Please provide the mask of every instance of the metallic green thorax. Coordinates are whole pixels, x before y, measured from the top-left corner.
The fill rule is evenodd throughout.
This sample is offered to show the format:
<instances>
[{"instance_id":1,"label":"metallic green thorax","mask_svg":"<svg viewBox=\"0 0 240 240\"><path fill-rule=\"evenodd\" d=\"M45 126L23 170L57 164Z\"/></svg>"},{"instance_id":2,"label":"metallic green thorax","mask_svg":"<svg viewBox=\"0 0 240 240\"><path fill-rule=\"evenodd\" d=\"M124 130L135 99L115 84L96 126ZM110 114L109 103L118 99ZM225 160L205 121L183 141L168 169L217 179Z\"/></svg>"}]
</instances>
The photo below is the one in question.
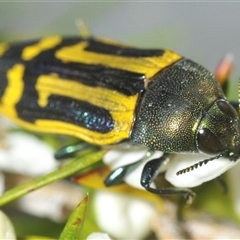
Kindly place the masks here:
<instances>
[{"instance_id":1,"label":"metallic green thorax","mask_svg":"<svg viewBox=\"0 0 240 240\"><path fill-rule=\"evenodd\" d=\"M166 152L198 152L197 135L200 123L207 113L209 109L217 99L226 99L220 86L211 73L201 66L187 59L183 59L172 67L167 69L159 75L155 75L155 80L151 83L142 98L140 106L136 118L135 126L131 137L134 142L142 144L154 149L157 149ZM226 125L218 124L217 127L221 128ZM210 128L210 123L206 123ZM221 111L216 109L216 112Z\"/></svg>"}]
</instances>

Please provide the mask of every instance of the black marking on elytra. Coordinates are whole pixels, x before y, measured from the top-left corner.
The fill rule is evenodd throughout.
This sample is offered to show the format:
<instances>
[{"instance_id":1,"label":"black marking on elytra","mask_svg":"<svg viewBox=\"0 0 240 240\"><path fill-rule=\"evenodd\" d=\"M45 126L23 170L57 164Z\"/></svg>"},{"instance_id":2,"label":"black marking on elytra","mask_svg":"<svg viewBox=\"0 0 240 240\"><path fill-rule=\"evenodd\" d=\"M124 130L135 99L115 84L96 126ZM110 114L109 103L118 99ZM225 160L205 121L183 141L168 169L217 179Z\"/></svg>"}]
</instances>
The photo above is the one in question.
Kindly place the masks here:
<instances>
[{"instance_id":1,"label":"black marking on elytra","mask_svg":"<svg viewBox=\"0 0 240 240\"><path fill-rule=\"evenodd\" d=\"M1 104L1 99L3 96L7 86L8 85L8 81L6 76L6 72L4 71L2 71L1 67L0 67L0 102ZM0 66L1 66L1 62L0 60Z\"/></svg>"},{"instance_id":2,"label":"black marking on elytra","mask_svg":"<svg viewBox=\"0 0 240 240\"><path fill-rule=\"evenodd\" d=\"M111 131L114 127L114 121L111 116L109 112L105 109L91 104L85 101L81 101L67 97L61 96L52 95L48 98L48 102L47 106L43 108L39 106L36 100L35 96L24 95L21 100L16 106L16 109L18 113L18 117L23 120L29 122L33 123L37 120L55 120L60 121L82 127L101 133L107 133Z\"/></svg>"},{"instance_id":3,"label":"black marking on elytra","mask_svg":"<svg viewBox=\"0 0 240 240\"><path fill-rule=\"evenodd\" d=\"M98 86L110 89L124 94L128 96L135 95L140 92L144 90L144 82L145 78L144 74L141 74L133 72L109 67L109 66L100 64L92 65L94 64L89 64L69 62L65 62L58 59L55 56L56 51L57 51L63 47L72 46L82 41L86 41L87 40L76 37L78 38L63 38L61 43L51 49L48 49L39 53L36 57L29 61L22 61L21 56L22 49L30 44L36 43L38 41L34 41L22 44L16 45L11 46L4 56L2 60L6 62L11 61L10 67L11 66L16 63L21 63L23 62L30 75L37 75L55 73L61 78L66 81L70 79L84 84L90 86ZM31 80L25 79L29 82Z\"/></svg>"},{"instance_id":4,"label":"black marking on elytra","mask_svg":"<svg viewBox=\"0 0 240 240\"><path fill-rule=\"evenodd\" d=\"M37 39L39 40L34 40L26 41L19 43L14 43L14 42L10 44L10 48L7 49L4 53L2 57L5 61L9 60L10 61L19 61L21 59L22 51L24 48L35 44L39 42L41 40Z\"/></svg>"}]
</instances>

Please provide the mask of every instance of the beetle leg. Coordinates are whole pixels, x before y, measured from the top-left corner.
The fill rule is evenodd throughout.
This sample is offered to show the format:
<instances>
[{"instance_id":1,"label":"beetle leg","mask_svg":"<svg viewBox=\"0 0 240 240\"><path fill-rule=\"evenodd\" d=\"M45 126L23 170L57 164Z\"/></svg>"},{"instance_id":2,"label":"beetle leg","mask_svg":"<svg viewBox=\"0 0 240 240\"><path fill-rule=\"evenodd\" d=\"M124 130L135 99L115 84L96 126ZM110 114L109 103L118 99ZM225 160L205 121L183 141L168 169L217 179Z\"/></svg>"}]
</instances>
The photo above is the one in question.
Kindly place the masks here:
<instances>
[{"instance_id":1,"label":"beetle leg","mask_svg":"<svg viewBox=\"0 0 240 240\"><path fill-rule=\"evenodd\" d=\"M117 168L109 174L107 178L105 179L104 184L107 186L112 186L120 184L124 182L124 178L128 175L142 163L142 162L147 160L154 152L154 150L149 150L142 158L135 162L122 166Z\"/></svg>"},{"instance_id":2,"label":"beetle leg","mask_svg":"<svg viewBox=\"0 0 240 240\"><path fill-rule=\"evenodd\" d=\"M66 146L60 149L55 153L54 157L58 160L62 160L68 158L72 158L76 157L76 154L81 151L85 150L89 148L95 148L97 147L86 142L79 142L74 144Z\"/></svg>"},{"instance_id":3,"label":"beetle leg","mask_svg":"<svg viewBox=\"0 0 240 240\"><path fill-rule=\"evenodd\" d=\"M194 194L190 189L176 188L163 188L157 189L150 186L158 174L160 169L163 164L167 159L169 157L169 153L164 153L160 158L154 159L146 163L146 165L144 166L141 178L141 185L148 191L156 194L165 195L180 195L184 196L187 200L188 204L192 202L195 196L195 192Z\"/></svg>"}]
</instances>

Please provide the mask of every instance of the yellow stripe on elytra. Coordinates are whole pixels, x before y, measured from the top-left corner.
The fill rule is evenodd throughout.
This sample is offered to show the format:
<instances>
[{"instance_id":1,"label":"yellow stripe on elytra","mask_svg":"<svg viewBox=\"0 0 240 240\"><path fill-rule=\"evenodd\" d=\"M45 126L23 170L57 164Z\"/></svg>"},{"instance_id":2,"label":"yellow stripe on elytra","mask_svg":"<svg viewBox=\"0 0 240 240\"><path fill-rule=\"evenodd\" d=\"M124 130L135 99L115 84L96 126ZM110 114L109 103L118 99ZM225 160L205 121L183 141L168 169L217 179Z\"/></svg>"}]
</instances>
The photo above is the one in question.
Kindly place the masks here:
<instances>
[{"instance_id":1,"label":"yellow stripe on elytra","mask_svg":"<svg viewBox=\"0 0 240 240\"><path fill-rule=\"evenodd\" d=\"M0 57L4 55L2 54L6 53L4 52L9 49L9 45L6 43L1 43L0 46Z\"/></svg>"},{"instance_id":2,"label":"yellow stripe on elytra","mask_svg":"<svg viewBox=\"0 0 240 240\"><path fill-rule=\"evenodd\" d=\"M95 144L109 144L129 137L130 132L134 118L134 113L137 101L138 95L132 96L126 96L118 92L100 87L87 86L78 82L68 79L61 79L55 74L51 74L49 75L42 75L37 79L36 88L38 92L38 105L44 108L48 103L48 99L51 95L55 95L69 97L77 100L84 101L94 105L108 110L114 120L114 129L110 133L104 134L99 133L67 123L57 121L37 120L35 124L38 125L38 130L54 128L57 133L74 135L84 140L89 141Z\"/></svg>"},{"instance_id":3,"label":"yellow stripe on elytra","mask_svg":"<svg viewBox=\"0 0 240 240\"><path fill-rule=\"evenodd\" d=\"M49 96L54 95L69 97L77 100L86 101L96 106L104 108L110 111L117 111L124 112L129 110L133 108L132 103L132 99L135 99L135 96L131 97L130 95L129 97L116 91L108 89L101 87L94 87L85 85L70 79L63 79L59 78L57 74L51 74L49 75L40 75L37 80L36 87L39 96L38 103L41 107L45 107L47 105Z\"/></svg>"},{"instance_id":4,"label":"yellow stripe on elytra","mask_svg":"<svg viewBox=\"0 0 240 240\"><path fill-rule=\"evenodd\" d=\"M180 59L182 57L178 54L167 50L165 50L163 55L159 56L147 57L141 57L137 58L133 57L127 57L107 54L97 53L85 50L89 43L86 40L77 44L70 46L64 47L58 50L55 54L56 57L64 62L73 62L89 64L99 64L106 65L110 67L126 70L133 72L144 74L146 78L150 78L162 69L166 67Z\"/></svg>"},{"instance_id":5,"label":"yellow stripe on elytra","mask_svg":"<svg viewBox=\"0 0 240 240\"><path fill-rule=\"evenodd\" d=\"M23 64L15 64L12 68L7 71L7 75L8 83L6 88L4 94L1 99L0 110L3 114L11 118L11 119L15 119L17 117L17 113L15 109L15 106L19 101L21 99L24 87L23 77L24 71L25 68Z\"/></svg>"},{"instance_id":6,"label":"yellow stripe on elytra","mask_svg":"<svg viewBox=\"0 0 240 240\"><path fill-rule=\"evenodd\" d=\"M61 134L65 135L74 136L78 138L88 142L92 144L98 145L102 145L113 144L123 140L129 138L132 124L129 127L125 128L129 121L127 121L127 123L123 123L121 124L125 126L124 130L121 125L118 125L118 131L116 127L111 132L107 133L100 133L93 131L90 130L86 128L74 125L75 124L65 123L60 121L48 120L37 120L34 125L29 128L29 124L25 122L22 126L34 131L50 133L55 134Z\"/></svg>"},{"instance_id":7,"label":"yellow stripe on elytra","mask_svg":"<svg viewBox=\"0 0 240 240\"><path fill-rule=\"evenodd\" d=\"M27 61L31 60L35 57L37 56L43 51L53 48L59 44L61 43L62 39L60 36L50 36L52 37L47 37L42 39L38 42L32 45L25 47L22 52L22 59Z\"/></svg>"}]
</instances>

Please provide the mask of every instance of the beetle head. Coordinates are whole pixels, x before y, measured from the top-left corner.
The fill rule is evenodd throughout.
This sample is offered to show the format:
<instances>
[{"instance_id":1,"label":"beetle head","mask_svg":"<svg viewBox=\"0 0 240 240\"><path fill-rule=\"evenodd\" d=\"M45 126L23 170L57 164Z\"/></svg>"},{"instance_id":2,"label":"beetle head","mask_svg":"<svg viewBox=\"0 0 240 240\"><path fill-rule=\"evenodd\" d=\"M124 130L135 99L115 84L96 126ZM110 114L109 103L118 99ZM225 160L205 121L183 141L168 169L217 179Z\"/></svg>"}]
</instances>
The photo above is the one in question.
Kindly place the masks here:
<instances>
[{"instance_id":1,"label":"beetle head","mask_svg":"<svg viewBox=\"0 0 240 240\"><path fill-rule=\"evenodd\" d=\"M208 154L221 155L226 157L231 160L235 160L239 157L240 153L240 124L238 115L234 108L224 99L219 99L214 102L203 117L199 125L196 137L196 143L199 151Z\"/></svg>"}]
</instances>

